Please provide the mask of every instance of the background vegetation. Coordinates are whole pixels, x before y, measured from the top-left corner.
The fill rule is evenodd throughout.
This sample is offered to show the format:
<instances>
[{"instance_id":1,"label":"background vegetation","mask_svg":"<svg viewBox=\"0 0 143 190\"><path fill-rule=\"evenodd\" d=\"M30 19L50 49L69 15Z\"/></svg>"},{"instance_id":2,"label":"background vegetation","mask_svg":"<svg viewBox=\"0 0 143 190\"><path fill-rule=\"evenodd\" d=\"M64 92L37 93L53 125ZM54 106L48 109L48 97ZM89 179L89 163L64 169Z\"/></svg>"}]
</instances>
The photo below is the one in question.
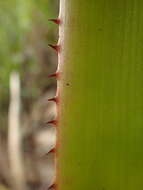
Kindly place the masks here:
<instances>
[{"instance_id":1,"label":"background vegetation","mask_svg":"<svg viewBox=\"0 0 143 190\"><path fill-rule=\"evenodd\" d=\"M49 113L49 107L54 109L53 104L47 102L48 97L52 97L55 93L56 87L56 81L53 79L48 79L48 74L55 72L57 65L57 59L53 51L48 48L48 43L56 43L57 39L57 27L53 24L48 22L48 18L55 18L58 14L58 2L55 0L42 0L38 1L34 0L8 0L4 1L0 1L0 142L0 184L1 182L0 190L9 189L11 188L10 179L10 174L8 162L7 149L8 107L9 109L9 79L11 71L16 71L20 72L21 86L22 112L21 117L21 126L23 141L24 165L26 169L26 180L29 188L33 189L46 188L51 182L52 178L48 178L49 172L52 165L52 158L41 157L48 151L48 147L51 146L55 139L54 130L50 127L45 126L45 121L54 117L54 111ZM53 134L48 141L49 134Z\"/></svg>"}]
</instances>

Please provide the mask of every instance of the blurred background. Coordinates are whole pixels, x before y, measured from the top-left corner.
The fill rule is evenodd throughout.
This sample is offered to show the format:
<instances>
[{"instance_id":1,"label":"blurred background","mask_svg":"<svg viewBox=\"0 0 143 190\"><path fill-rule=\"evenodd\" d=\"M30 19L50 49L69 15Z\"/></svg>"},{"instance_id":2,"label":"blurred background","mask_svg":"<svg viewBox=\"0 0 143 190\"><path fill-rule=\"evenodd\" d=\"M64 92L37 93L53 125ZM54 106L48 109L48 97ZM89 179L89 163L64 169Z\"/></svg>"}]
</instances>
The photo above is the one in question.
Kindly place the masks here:
<instances>
[{"instance_id":1,"label":"blurred background","mask_svg":"<svg viewBox=\"0 0 143 190\"><path fill-rule=\"evenodd\" d=\"M47 152L55 146L56 131L54 127L46 124L47 121L52 120L56 117L56 108L54 102L48 102L48 98L54 97L56 90L56 80L48 78L48 75L54 73L57 67L57 57L54 51L48 47L48 44L56 44L58 39L58 29L57 25L48 21L49 18L57 18L59 5L57 0L2 0L0 3L0 190L48 190L48 187L53 183L55 175L54 157L53 153L47 154Z\"/></svg>"}]
</instances>

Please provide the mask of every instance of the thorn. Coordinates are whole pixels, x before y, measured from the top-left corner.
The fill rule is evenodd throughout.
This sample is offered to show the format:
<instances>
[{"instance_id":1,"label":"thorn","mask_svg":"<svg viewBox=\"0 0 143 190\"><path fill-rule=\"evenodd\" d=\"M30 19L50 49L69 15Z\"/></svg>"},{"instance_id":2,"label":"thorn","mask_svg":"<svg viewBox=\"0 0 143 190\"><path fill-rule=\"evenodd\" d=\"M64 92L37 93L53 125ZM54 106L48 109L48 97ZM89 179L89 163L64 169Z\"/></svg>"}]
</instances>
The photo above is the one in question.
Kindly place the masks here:
<instances>
[{"instance_id":1,"label":"thorn","mask_svg":"<svg viewBox=\"0 0 143 190\"><path fill-rule=\"evenodd\" d=\"M61 25L61 20L59 19L47 19L50 21L55 23L59 25L60 23Z\"/></svg>"},{"instance_id":2,"label":"thorn","mask_svg":"<svg viewBox=\"0 0 143 190\"><path fill-rule=\"evenodd\" d=\"M54 49L57 53L60 52L60 45L56 45L48 44L50 47Z\"/></svg>"},{"instance_id":3,"label":"thorn","mask_svg":"<svg viewBox=\"0 0 143 190\"><path fill-rule=\"evenodd\" d=\"M57 185L55 184L51 185L48 189L51 190L54 189L52 190L56 189Z\"/></svg>"},{"instance_id":4,"label":"thorn","mask_svg":"<svg viewBox=\"0 0 143 190\"><path fill-rule=\"evenodd\" d=\"M54 78L58 79L60 78L60 73L59 72L55 72L57 73L54 73L48 76L50 78L56 77Z\"/></svg>"},{"instance_id":5,"label":"thorn","mask_svg":"<svg viewBox=\"0 0 143 190\"><path fill-rule=\"evenodd\" d=\"M55 153L56 151L56 149L54 148L50 150L47 154L51 153Z\"/></svg>"},{"instance_id":6,"label":"thorn","mask_svg":"<svg viewBox=\"0 0 143 190\"><path fill-rule=\"evenodd\" d=\"M53 148L43 156L47 156L51 153L54 153L55 155L56 151L56 148Z\"/></svg>"},{"instance_id":7,"label":"thorn","mask_svg":"<svg viewBox=\"0 0 143 190\"><path fill-rule=\"evenodd\" d=\"M52 124L56 126L58 125L58 121L56 120L52 120L46 123L47 124Z\"/></svg>"},{"instance_id":8,"label":"thorn","mask_svg":"<svg viewBox=\"0 0 143 190\"><path fill-rule=\"evenodd\" d=\"M52 101L58 104L59 102L59 101L58 97L56 97L48 99L48 101Z\"/></svg>"}]
</instances>

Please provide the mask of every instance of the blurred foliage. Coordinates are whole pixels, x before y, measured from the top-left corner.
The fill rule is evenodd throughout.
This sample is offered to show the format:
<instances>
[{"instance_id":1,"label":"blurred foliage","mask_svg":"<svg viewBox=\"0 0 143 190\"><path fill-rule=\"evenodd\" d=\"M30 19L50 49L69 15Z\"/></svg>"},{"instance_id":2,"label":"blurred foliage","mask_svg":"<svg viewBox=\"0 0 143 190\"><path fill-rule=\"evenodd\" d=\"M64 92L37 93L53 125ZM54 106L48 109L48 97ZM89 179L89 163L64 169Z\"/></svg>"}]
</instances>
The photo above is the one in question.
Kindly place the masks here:
<instances>
[{"instance_id":1,"label":"blurred foliage","mask_svg":"<svg viewBox=\"0 0 143 190\"><path fill-rule=\"evenodd\" d=\"M41 84L39 78L39 73L45 70L39 63L41 59L37 53L37 46L45 51L49 40L54 40L54 35L53 30L55 26L48 23L48 18L56 17L58 9L56 9L57 1L49 0L42 0L38 1L34 0L8 0L4 1L0 1L0 48L0 99L1 127L4 126L3 121L6 116L9 102L9 77L12 70L18 70L21 75L23 88L22 89L22 97L29 99L36 98L40 93L40 88L44 86L46 79L42 79L40 76ZM36 82L36 76L38 79L39 83ZM41 47L38 46L41 45ZM44 72L43 75L44 78Z\"/></svg>"},{"instance_id":2,"label":"blurred foliage","mask_svg":"<svg viewBox=\"0 0 143 190\"><path fill-rule=\"evenodd\" d=\"M27 171L26 178L29 189L38 188L43 182L47 184L47 175L45 181L39 177L42 171L47 172L47 161L40 169L35 158L37 148L35 144L35 131L30 130L34 126L38 126L39 118L42 117L39 113L39 108L36 109L36 113L34 119L32 115L35 104L36 106L49 92L49 91L54 93L56 88L56 80L48 78L48 75L55 71L57 66L57 57L55 56L55 52L48 47L48 43L56 43L58 27L54 24L49 22L47 18L56 18L58 14L58 0L7 0L5 1L0 1L0 139L4 143L0 143L0 183L10 188L9 177L9 167L7 151L7 127L8 119L9 97L9 79L12 71L17 71L20 73L21 83L21 95L22 103L21 126L25 133L22 133L23 137L23 152L25 160L24 165ZM0 190L8 190L1 185ZM45 109L48 109L47 104ZM32 151L30 153L26 150ZM44 115L43 111L40 112ZM4 166L2 171L2 166Z\"/></svg>"},{"instance_id":3,"label":"blurred foliage","mask_svg":"<svg viewBox=\"0 0 143 190\"><path fill-rule=\"evenodd\" d=\"M9 190L7 188L1 185L0 186L0 190Z\"/></svg>"}]
</instances>

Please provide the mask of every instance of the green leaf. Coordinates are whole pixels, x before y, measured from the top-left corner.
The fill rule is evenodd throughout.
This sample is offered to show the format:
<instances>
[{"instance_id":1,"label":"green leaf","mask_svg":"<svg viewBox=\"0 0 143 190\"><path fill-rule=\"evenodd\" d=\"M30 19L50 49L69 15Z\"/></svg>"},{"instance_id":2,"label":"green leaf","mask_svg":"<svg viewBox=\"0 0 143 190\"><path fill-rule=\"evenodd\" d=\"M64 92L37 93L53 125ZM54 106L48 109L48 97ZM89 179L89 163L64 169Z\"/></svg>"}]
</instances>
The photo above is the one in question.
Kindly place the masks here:
<instances>
[{"instance_id":1,"label":"green leaf","mask_svg":"<svg viewBox=\"0 0 143 190\"><path fill-rule=\"evenodd\" d=\"M110 0L107 1L103 0L70 0L66 1L62 0L61 5L66 8L62 10L63 25L61 25L61 42L62 48L60 61L61 65L62 78L60 83L61 93L60 121L59 132L59 142L60 144L58 158L58 181L60 190L142 190L143 188L143 129L143 34L143 2L138 0L122 0L118 1Z\"/></svg>"}]
</instances>

